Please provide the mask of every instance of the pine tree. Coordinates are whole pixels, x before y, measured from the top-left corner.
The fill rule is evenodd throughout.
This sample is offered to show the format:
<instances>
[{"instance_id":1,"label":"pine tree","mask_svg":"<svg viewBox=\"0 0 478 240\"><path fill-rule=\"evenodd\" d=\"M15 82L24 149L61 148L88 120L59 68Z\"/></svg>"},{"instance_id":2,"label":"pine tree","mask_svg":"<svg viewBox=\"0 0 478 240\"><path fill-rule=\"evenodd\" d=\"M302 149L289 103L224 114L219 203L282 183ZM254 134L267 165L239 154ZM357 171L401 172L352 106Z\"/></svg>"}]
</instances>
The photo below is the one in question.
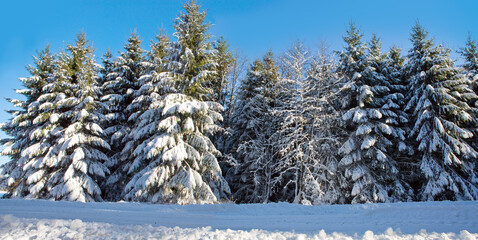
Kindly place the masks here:
<instances>
[{"instance_id":1,"label":"pine tree","mask_svg":"<svg viewBox=\"0 0 478 240\"><path fill-rule=\"evenodd\" d=\"M227 173L228 180L231 185L233 193L233 199L239 202L269 202L272 194L272 187L271 183L272 179L273 153L273 143L271 138L277 127L273 114L274 103L277 98L277 85L279 78L278 68L275 62L273 53L269 51L264 56L262 60L256 60L251 66L246 78L242 83L232 118L232 134L230 142L231 149L227 152L231 154L235 162L233 167Z\"/></svg>"},{"instance_id":2,"label":"pine tree","mask_svg":"<svg viewBox=\"0 0 478 240\"><path fill-rule=\"evenodd\" d=\"M478 191L477 187L478 179L474 170L477 154L466 140L474 135L464 126L473 119L469 113L470 107L467 102L477 97L469 87L469 80L460 73L449 56L450 51L441 46L434 46L433 40L427 39L427 32L417 23L412 30L411 39L413 46L408 56L409 60L404 69L411 86L410 95L406 108L412 115L412 128L409 136L417 145L417 161L423 174L423 183L419 191L419 199L424 200L457 200L464 199L475 200L478 196Z\"/></svg>"},{"instance_id":3,"label":"pine tree","mask_svg":"<svg viewBox=\"0 0 478 240\"><path fill-rule=\"evenodd\" d=\"M145 78L156 79L162 85L159 91L152 92L156 98L141 115L136 115L137 119L135 129L128 137L142 143L124 148L130 153L134 160L129 169L129 173L134 175L124 189L126 199L133 200L183 204L196 203L210 203L219 201L226 198L230 190L222 175L216 156L221 156L209 138L220 129L214 122L222 120L221 113L222 107L219 103L201 101L209 91L204 87L214 74L213 68L217 65L210 50L207 30L210 25L205 23L206 12L199 11L200 7L195 1L184 4L185 13L181 13L175 22L175 26L177 41L169 44L163 65L166 72ZM143 136L152 136L141 141Z\"/></svg>"},{"instance_id":4,"label":"pine tree","mask_svg":"<svg viewBox=\"0 0 478 240\"><path fill-rule=\"evenodd\" d=\"M15 197L23 197L29 194L29 187L26 180L32 172L23 170L27 160L22 157L22 151L31 146L36 144L38 139L32 134L45 120L48 121L48 117L45 113L45 110L50 103L46 100L39 100L40 96L45 93L44 86L50 82L53 71L55 67L54 62L54 57L47 46L45 49L38 53L38 57L34 57L35 66L28 66L27 68L32 77L25 78L19 78L25 88L22 90L17 90L17 93L24 95L26 100L20 100L10 99L8 100L20 109L8 111L12 114L12 119L8 122L2 125L1 129L11 137L1 141L6 147L1 154L10 158L10 161L3 165L3 174L8 175L3 184L8 187L9 193ZM38 148L36 154L41 154Z\"/></svg>"}]
</instances>

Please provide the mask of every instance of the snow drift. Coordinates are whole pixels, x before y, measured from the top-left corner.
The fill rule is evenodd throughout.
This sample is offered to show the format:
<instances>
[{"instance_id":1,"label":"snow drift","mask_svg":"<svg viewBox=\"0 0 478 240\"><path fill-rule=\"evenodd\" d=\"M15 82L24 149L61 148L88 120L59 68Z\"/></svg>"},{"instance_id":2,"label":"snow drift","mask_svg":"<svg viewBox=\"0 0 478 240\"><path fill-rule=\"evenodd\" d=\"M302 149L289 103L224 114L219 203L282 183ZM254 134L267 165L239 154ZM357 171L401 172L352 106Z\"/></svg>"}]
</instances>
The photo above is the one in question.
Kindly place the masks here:
<instances>
[{"instance_id":1,"label":"snow drift","mask_svg":"<svg viewBox=\"0 0 478 240\"><path fill-rule=\"evenodd\" d=\"M367 239L412 239L416 237L428 239L476 239L478 235L478 202L430 202L383 204L308 206L284 203L270 204L247 204L243 205L227 204L203 205L161 205L130 203L95 203L57 202L41 200L15 200L0 200L0 239L38 238L85 239L149 239L153 238L170 239L334 239L360 238Z\"/></svg>"}]
</instances>

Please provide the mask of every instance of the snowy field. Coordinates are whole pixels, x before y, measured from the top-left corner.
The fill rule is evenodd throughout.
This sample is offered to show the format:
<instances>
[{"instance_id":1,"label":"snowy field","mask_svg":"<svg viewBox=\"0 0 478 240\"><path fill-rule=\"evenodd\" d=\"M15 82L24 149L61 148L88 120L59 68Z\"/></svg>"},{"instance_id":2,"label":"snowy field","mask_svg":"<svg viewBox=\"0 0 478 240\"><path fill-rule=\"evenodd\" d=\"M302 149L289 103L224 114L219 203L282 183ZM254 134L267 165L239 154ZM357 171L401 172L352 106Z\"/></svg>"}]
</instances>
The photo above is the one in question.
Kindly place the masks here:
<instances>
[{"instance_id":1,"label":"snowy field","mask_svg":"<svg viewBox=\"0 0 478 240\"><path fill-rule=\"evenodd\" d=\"M130 203L95 203L57 202L41 200L0 200L0 239L476 239L478 235L478 202L438 202L322 206L305 206L285 203L236 205L232 204L200 205L161 205Z\"/></svg>"}]
</instances>

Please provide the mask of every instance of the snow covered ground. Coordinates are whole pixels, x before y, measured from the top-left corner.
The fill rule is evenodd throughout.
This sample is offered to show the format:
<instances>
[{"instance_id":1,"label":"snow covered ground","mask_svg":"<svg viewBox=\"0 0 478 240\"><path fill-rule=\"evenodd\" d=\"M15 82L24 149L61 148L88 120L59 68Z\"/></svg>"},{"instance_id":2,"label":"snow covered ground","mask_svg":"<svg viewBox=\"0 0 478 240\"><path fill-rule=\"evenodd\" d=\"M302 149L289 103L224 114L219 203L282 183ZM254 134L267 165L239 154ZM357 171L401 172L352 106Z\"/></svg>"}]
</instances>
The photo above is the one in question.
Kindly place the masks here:
<instances>
[{"instance_id":1,"label":"snow covered ground","mask_svg":"<svg viewBox=\"0 0 478 240\"><path fill-rule=\"evenodd\" d=\"M478 238L478 202L436 202L322 206L305 206L285 203L236 205L232 204L200 205L161 205L130 203L93 203L59 202L40 200L16 200L0 200L0 239L153 239L310 239L473 239Z\"/></svg>"}]
</instances>

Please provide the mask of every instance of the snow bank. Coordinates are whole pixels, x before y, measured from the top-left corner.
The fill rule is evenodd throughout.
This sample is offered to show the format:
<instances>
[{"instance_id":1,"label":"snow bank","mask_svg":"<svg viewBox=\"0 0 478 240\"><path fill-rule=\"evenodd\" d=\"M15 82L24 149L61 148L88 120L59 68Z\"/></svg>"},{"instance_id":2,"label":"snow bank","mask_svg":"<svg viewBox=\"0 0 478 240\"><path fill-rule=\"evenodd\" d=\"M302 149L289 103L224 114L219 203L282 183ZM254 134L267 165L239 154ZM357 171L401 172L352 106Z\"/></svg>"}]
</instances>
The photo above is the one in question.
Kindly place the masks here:
<instances>
[{"instance_id":1,"label":"snow bank","mask_svg":"<svg viewBox=\"0 0 478 240\"><path fill-rule=\"evenodd\" d=\"M415 234L404 234L399 231L394 231L390 228L386 230L383 234L375 234L371 231L367 231L361 236L356 234L352 236L341 233L335 233L327 234L323 229L316 234L304 234L292 232L272 232L254 229L249 231L235 230L212 230L211 227L197 228L183 228L154 227L150 225L128 225L124 226L105 223L88 223L78 219L74 220L52 220L22 219L14 217L10 215L5 215L0 220L0 239L112 239L302 239L355 239L359 238L364 239L452 239L476 239L478 234L472 234L467 231L463 231L459 234L451 233L429 233L423 230Z\"/></svg>"},{"instance_id":2,"label":"snow bank","mask_svg":"<svg viewBox=\"0 0 478 240\"><path fill-rule=\"evenodd\" d=\"M0 239L44 238L77 239L149 239L153 238L170 239L355 239L359 238L368 239L476 239L478 235L478 202L433 202L411 203L319 206L305 206L285 203L271 204L254 204L242 205L228 204L179 206L130 203L93 203L59 202L40 200L15 200L0 200Z\"/></svg>"}]
</instances>

